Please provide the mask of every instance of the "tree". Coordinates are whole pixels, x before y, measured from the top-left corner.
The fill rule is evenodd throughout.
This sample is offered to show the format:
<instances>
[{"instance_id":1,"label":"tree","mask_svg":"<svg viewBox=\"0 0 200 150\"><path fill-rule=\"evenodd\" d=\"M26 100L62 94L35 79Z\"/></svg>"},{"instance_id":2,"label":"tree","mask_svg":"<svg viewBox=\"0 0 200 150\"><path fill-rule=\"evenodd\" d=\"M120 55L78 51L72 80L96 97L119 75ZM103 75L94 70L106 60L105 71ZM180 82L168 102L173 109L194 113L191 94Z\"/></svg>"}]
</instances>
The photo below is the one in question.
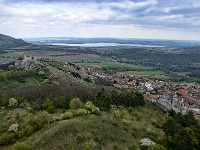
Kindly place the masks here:
<instances>
[{"instance_id":1,"label":"tree","mask_svg":"<svg viewBox=\"0 0 200 150\"><path fill-rule=\"evenodd\" d=\"M173 109L171 109L168 111L168 115L172 117L174 117L176 113Z\"/></svg>"},{"instance_id":2,"label":"tree","mask_svg":"<svg viewBox=\"0 0 200 150\"><path fill-rule=\"evenodd\" d=\"M46 99L43 105L43 109L47 110L48 113L54 113L55 111L55 107L53 103L50 99Z\"/></svg>"},{"instance_id":3,"label":"tree","mask_svg":"<svg viewBox=\"0 0 200 150\"><path fill-rule=\"evenodd\" d=\"M78 109L82 107L82 103L80 99L78 98L73 98L70 102L70 108L73 109Z\"/></svg>"},{"instance_id":4,"label":"tree","mask_svg":"<svg viewBox=\"0 0 200 150\"><path fill-rule=\"evenodd\" d=\"M162 128L165 134L168 141L168 142L171 141L171 136L172 138L174 134L176 129L176 124L174 120L172 119L174 118L170 118L163 124Z\"/></svg>"},{"instance_id":5,"label":"tree","mask_svg":"<svg viewBox=\"0 0 200 150\"><path fill-rule=\"evenodd\" d=\"M184 128L181 128L175 135L173 142L176 145L177 149L186 150L194 150L198 149L198 144L199 142L195 134L192 129L191 129L188 127Z\"/></svg>"}]
</instances>

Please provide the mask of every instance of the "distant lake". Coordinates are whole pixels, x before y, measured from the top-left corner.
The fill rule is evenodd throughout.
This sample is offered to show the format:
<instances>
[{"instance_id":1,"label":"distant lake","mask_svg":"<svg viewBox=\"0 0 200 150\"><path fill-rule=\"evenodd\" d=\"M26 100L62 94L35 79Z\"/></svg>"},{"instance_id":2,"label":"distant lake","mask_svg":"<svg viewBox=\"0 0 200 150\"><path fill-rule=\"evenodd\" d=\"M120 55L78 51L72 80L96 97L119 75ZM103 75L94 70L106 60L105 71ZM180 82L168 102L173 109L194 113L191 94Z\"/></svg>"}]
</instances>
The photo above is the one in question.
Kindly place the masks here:
<instances>
[{"instance_id":1,"label":"distant lake","mask_svg":"<svg viewBox=\"0 0 200 150\"><path fill-rule=\"evenodd\" d=\"M150 45L134 44L128 44L112 43L89 43L79 44L75 44L59 43L46 43L51 45L66 46L70 46L85 47L102 47L117 46L126 46L141 47L165 47L163 46L154 45Z\"/></svg>"}]
</instances>

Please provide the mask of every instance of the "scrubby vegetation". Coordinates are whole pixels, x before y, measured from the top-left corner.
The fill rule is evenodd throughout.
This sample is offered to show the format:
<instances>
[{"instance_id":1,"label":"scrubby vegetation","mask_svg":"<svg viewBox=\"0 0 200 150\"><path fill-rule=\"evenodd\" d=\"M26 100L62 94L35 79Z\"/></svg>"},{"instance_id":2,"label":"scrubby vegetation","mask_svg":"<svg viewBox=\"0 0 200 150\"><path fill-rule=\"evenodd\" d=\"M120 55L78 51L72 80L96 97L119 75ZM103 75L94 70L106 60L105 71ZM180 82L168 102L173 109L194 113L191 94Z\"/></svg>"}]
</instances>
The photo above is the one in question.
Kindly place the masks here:
<instances>
[{"instance_id":1,"label":"scrubby vegetation","mask_svg":"<svg viewBox=\"0 0 200 150\"><path fill-rule=\"evenodd\" d=\"M167 146L169 149L180 150L178 149L184 150L193 149L195 150L199 148L200 146L200 140L199 142L200 136L200 129L199 131L200 126L200 122L197 121L194 117L192 112L187 113L189 114L183 115L177 112L177 114L173 112L173 110L172 109L170 113L169 111L170 116L163 125L162 128L165 134L167 142Z\"/></svg>"},{"instance_id":2,"label":"scrubby vegetation","mask_svg":"<svg viewBox=\"0 0 200 150\"><path fill-rule=\"evenodd\" d=\"M161 127L165 120L166 116L162 111L156 110L155 106L148 104L148 105L152 106L148 109L144 107L129 108L113 106L110 110L104 111L100 111L90 100L77 109L66 109L64 114L58 110L53 114L49 114L44 111L40 112L35 111L33 113L26 109L22 108L12 108L9 114L7 114L2 123L4 131L1 131L1 146L9 145L19 140L24 144L18 143L12 147L20 147L20 146L32 149L61 149L61 147L65 149L76 149L89 148L94 149L111 148L120 148L118 149L140 147L139 142L141 138L146 137L152 138L161 144L163 143L159 139L164 138L164 134L162 131ZM19 124L19 128L17 132L8 131L9 125L12 122L16 122ZM157 127L151 122L157 122ZM38 139L33 141L32 139Z\"/></svg>"}]
</instances>

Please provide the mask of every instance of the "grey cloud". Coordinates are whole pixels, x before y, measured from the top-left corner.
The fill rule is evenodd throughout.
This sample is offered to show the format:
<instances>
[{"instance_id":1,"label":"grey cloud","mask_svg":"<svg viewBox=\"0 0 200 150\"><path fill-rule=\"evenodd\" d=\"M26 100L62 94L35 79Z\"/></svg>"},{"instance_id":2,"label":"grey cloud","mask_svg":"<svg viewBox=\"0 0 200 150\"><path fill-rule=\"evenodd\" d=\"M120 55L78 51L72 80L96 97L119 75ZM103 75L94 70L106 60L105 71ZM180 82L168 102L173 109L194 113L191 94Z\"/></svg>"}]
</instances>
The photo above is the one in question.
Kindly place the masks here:
<instances>
[{"instance_id":1,"label":"grey cloud","mask_svg":"<svg viewBox=\"0 0 200 150\"><path fill-rule=\"evenodd\" d=\"M195 20L200 20L200 0L181 0L181 2L176 0L137 0L28 0L30 1L24 0L4 0L3 3L13 4L20 3L21 6L24 3L37 3L41 4L54 3L75 3L82 2L86 3L89 2L95 4L95 8L92 7L88 9L94 9L94 11L99 11L96 9L100 9L99 14L106 9L111 10L116 16L108 14L104 14L106 18L99 17L95 17L80 21L83 23L94 24L133 24L145 26L159 26L165 28L165 27L182 28L200 28L192 22ZM0 12L0 16L13 15L6 12ZM182 18L176 18L176 15L181 15ZM78 9L76 14L81 13ZM59 20L53 20L53 19L49 21L57 21ZM170 11L163 11L167 9ZM132 3L132 6L128 5ZM54 19L59 19L58 17ZM39 17L43 16L36 16ZM40 14L43 15L45 14Z\"/></svg>"},{"instance_id":2,"label":"grey cloud","mask_svg":"<svg viewBox=\"0 0 200 150\"><path fill-rule=\"evenodd\" d=\"M27 0L29 1L25 0L1 0L5 3L11 4L14 3L12 4L19 3L63 3L74 2L72 3L76 2L74 3L83 2L96 2L94 3L98 2L96 3L107 2L111 2L122 1L120 0Z\"/></svg>"}]
</instances>

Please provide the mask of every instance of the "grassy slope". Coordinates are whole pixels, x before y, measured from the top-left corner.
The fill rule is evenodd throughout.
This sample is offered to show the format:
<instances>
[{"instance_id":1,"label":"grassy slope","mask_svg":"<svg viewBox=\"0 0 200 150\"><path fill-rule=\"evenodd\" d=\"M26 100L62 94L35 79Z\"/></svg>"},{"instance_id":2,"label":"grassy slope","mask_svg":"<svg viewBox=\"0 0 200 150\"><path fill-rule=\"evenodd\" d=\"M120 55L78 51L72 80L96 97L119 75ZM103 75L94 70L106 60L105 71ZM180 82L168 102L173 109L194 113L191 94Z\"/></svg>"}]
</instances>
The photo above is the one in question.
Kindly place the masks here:
<instances>
[{"instance_id":1,"label":"grassy slope","mask_svg":"<svg viewBox=\"0 0 200 150\"><path fill-rule=\"evenodd\" d=\"M139 146L139 140L146 137L155 138L154 141L158 139L163 137L163 132L158 127L164 122L166 115L153 106L149 106L149 108L143 107L135 109L130 113L126 114L123 118L115 118L111 112L103 112L102 116L89 115L85 116L75 117L71 119L67 120L60 121L49 125L46 129L41 130L35 133L29 137L21 140L20 142L23 142L31 146L32 149L37 150L63 149L83 149L88 146L92 149L112 149L114 144L121 149L128 149L129 146L134 143ZM82 136L82 138L77 138L78 134Z\"/></svg>"}]
</instances>

